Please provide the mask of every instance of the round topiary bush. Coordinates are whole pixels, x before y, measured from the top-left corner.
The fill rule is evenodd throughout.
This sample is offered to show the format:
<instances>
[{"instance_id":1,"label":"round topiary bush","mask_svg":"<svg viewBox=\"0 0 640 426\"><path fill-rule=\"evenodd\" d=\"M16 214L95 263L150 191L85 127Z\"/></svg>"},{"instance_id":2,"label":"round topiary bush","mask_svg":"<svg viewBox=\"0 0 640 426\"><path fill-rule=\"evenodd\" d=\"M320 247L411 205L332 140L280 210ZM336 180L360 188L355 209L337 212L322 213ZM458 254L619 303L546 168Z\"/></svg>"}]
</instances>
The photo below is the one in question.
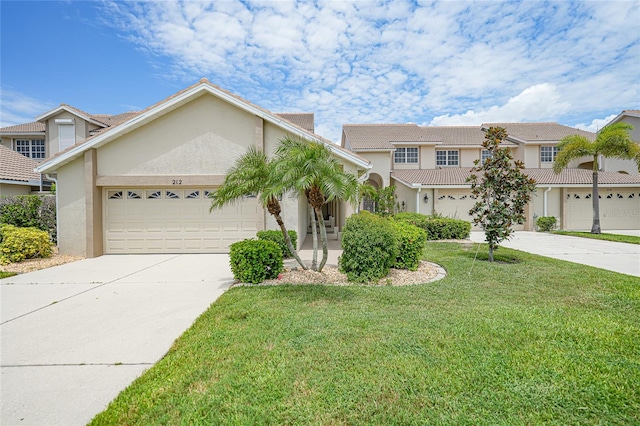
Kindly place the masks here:
<instances>
[{"instance_id":1,"label":"round topiary bush","mask_svg":"<svg viewBox=\"0 0 640 426\"><path fill-rule=\"evenodd\" d=\"M250 283L255 284L260 283L267 279L277 278L278 274L283 270L283 260L282 251L279 245L273 241L248 239L234 243L230 247L230 265L235 279L245 283Z\"/></svg>"},{"instance_id":2,"label":"round topiary bush","mask_svg":"<svg viewBox=\"0 0 640 426\"><path fill-rule=\"evenodd\" d=\"M292 252L291 254L287 246L283 235L280 230L264 230L257 232L257 236L259 240L267 240L272 241L278 244L282 251L284 258L288 258L292 257ZM293 247L296 248L297 246L297 232L293 230L288 230L287 232L291 240Z\"/></svg>"},{"instance_id":3,"label":"round topiary bush","mask_svg":"<svg viewBox=\"0 0 640 426\"><path fill-rule=\"evenodd\" d=\"M398 254L392 267L398 269L406 269L414 271L417 270L425 250L427 235L426 231L406 222L396 221L391 221L393 226L398 247Z\"/></svg>"},{"instance_id":4,"label":"round topiary bush","mask_svg":"<svg viewBox=\"0 0 640 426\"><path fill-rule=\"evenodd\" d=\"M394 228L388 219L364 211L358 214L350 216L347 220L342 236L342 243L343 253L339 260L340 271L346 274L350 282L367 282L377 280L387 275L391 267L396 260L398 249Z\"/></svg>"},{"instance_id":5,"label":"round topiary bush","mask_svg":"<svg viewBox=\"0 0 640 426\"><path fill-rule=\"evenodd\" d=\"M31 227L25 228L21 228L11 225L3 224L0 228L0 264L6 264L14 262L19 262L26 259L51 257L53 251L53 244L48 233L44 231Z\"/></svg>"}]
</instances>

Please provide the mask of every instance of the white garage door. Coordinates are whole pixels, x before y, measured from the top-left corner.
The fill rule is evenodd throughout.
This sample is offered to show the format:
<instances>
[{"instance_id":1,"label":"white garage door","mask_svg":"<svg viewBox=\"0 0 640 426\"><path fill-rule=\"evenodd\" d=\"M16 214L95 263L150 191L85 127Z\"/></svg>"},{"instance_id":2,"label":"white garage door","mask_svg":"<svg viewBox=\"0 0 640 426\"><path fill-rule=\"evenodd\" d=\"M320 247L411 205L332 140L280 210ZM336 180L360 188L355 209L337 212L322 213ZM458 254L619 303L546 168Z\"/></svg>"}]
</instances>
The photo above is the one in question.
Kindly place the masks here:
<instances>
[{"instance_id":1,"label":"white garage door","mask_svg":"<svg viewBox=\"0 0 640 426\"><path fill-rule=\"evenodd\" d=\"M448 190L439 190L437 198L434 205L434 210L438 213L446 217L464 220L471 222L472 224L472 229L479 231L480 227L473 225L473 217L468 214L469 210L473 207L476 201L476 197L472 195L469 190L457 189L450 189ZM524 224L519 225L517 224L512 227L513 230L524 230Z\"/></svg>"},{"instance_id":2,"label":"white garage door","mask_svg":"<svg viewBox=\"0 0 640 426\"><path fill-rule=\"evenodd\" d=\"M600 189L599 196L600 223L603 230L609 230L640 229L640 191L628 189ZM571 230L591 230L593 218L592 195L591 190L581 190L571 190L566 196L566 223L564 228Z\"/></svg>"},{"instance_id":3,"label":"white garage door","mask_svg":"<svg viewBox=\"0 0 640 426\"><path fill-rule=\"evenodd\" d=\"M105 252L109 254L140 253L211 253L228 252L229 245L242 239L255 237L257 231L261 227L263 211L255 198L247 198L237 203L209 212L210 203L209 194L214 189L188 189L162 188L150 189L110 188L104 190L105 203L104 218L104 230Z\"/></svg>"}]
</instances>

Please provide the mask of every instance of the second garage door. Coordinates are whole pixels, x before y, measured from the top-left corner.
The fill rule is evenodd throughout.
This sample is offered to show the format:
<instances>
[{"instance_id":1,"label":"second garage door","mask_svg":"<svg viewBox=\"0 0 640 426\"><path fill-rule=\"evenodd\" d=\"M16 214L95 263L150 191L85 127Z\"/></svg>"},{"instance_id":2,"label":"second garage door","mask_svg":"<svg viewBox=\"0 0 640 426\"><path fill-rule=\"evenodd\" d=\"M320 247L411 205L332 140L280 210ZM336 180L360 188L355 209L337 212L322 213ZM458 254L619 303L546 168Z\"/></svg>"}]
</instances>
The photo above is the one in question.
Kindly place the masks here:
<instances>
[{"instance_id":1,"label":"second garage door","mask_svg":"<svg viewBox=\"0 0 640 426\"><path fill-rule=\"evenodd\" d=\"M263 210L255 198L246 198L234 204L209 212L210 201L209 194L215 190L198 188L192 189L158 188L152 189L110 188L104 190L104 231L105 253L110 254L141 253L217 253L228 252L229 245L242 239L255 237L257 230L262 229Z\"/></svg>"}]
</instances>

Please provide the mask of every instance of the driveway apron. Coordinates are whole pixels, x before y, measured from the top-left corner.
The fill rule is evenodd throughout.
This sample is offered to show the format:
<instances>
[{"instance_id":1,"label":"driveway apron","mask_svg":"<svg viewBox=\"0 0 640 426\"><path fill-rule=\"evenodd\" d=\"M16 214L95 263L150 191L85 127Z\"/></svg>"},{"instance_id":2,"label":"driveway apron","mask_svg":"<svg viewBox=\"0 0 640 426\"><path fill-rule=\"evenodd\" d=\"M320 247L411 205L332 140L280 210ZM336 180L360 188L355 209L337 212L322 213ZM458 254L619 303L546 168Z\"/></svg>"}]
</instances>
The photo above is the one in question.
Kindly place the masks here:
<instances>
[{"instance_id":1,"label":"driveway apron","mask_svg":"<svg viewBox=\"0 0 640 426\"><path fill-rule=\"evenodd\" d=\"M227 254L194 254L190 255L110 255L76 262L0 280L0 397L2 425L84 425L137 377L163 357L177 338L229 287L233 280Z\"/></svg>"},{"instance_id":2,"label":"driveway apron","mask_svg":"<svg viewBox=\"0 0 640 426\"><path fill-rule=\"evenodd\" d=\"M511 239L500 244L502 246L544 256L582 264L634 276L640 276L640 245L591 239L579 237L566 236L541 232L516 231ZM470 239L475 242L485 242L485 234L480 231L472 231Z\"/></svg>"}]
</instances>

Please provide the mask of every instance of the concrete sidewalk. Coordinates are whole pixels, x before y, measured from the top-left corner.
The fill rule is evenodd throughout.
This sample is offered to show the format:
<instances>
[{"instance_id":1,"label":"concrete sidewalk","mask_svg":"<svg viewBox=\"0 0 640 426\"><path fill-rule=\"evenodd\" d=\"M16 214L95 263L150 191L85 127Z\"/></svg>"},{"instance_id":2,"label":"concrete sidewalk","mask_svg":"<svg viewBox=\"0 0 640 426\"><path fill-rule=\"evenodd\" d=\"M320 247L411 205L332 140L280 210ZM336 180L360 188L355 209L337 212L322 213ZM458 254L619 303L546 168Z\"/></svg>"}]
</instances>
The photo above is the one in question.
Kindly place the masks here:
<instances>
[{"instance_id":1,"label":"concrete sidewalk","mask_svg":"<svg viewBox=\"0 0 640 426\"><path fill-rule=\"evenodd\" d=\"M501 246L544 256L573 262L634 276L640 276L640 245L606 241L577 237L566 236L540 232L515 231L512 239L502 242ZM485 242L484 231L472 231L470 239L475 242Z\"/></svg>"},{"instance_id":2,"label":"concrete sidewalk","mask_svg":"<svg viewBox=\"0 0 640 426\"><path fill-rule=\"evenodd\" d=\"M5 425L84 425L137 377L163 357L173 343L229 286L233 280L227 255L198 254L194 255L142 255L102 256L0 280L1 404L0 424Z\"/></svg>"}]
</instances>

